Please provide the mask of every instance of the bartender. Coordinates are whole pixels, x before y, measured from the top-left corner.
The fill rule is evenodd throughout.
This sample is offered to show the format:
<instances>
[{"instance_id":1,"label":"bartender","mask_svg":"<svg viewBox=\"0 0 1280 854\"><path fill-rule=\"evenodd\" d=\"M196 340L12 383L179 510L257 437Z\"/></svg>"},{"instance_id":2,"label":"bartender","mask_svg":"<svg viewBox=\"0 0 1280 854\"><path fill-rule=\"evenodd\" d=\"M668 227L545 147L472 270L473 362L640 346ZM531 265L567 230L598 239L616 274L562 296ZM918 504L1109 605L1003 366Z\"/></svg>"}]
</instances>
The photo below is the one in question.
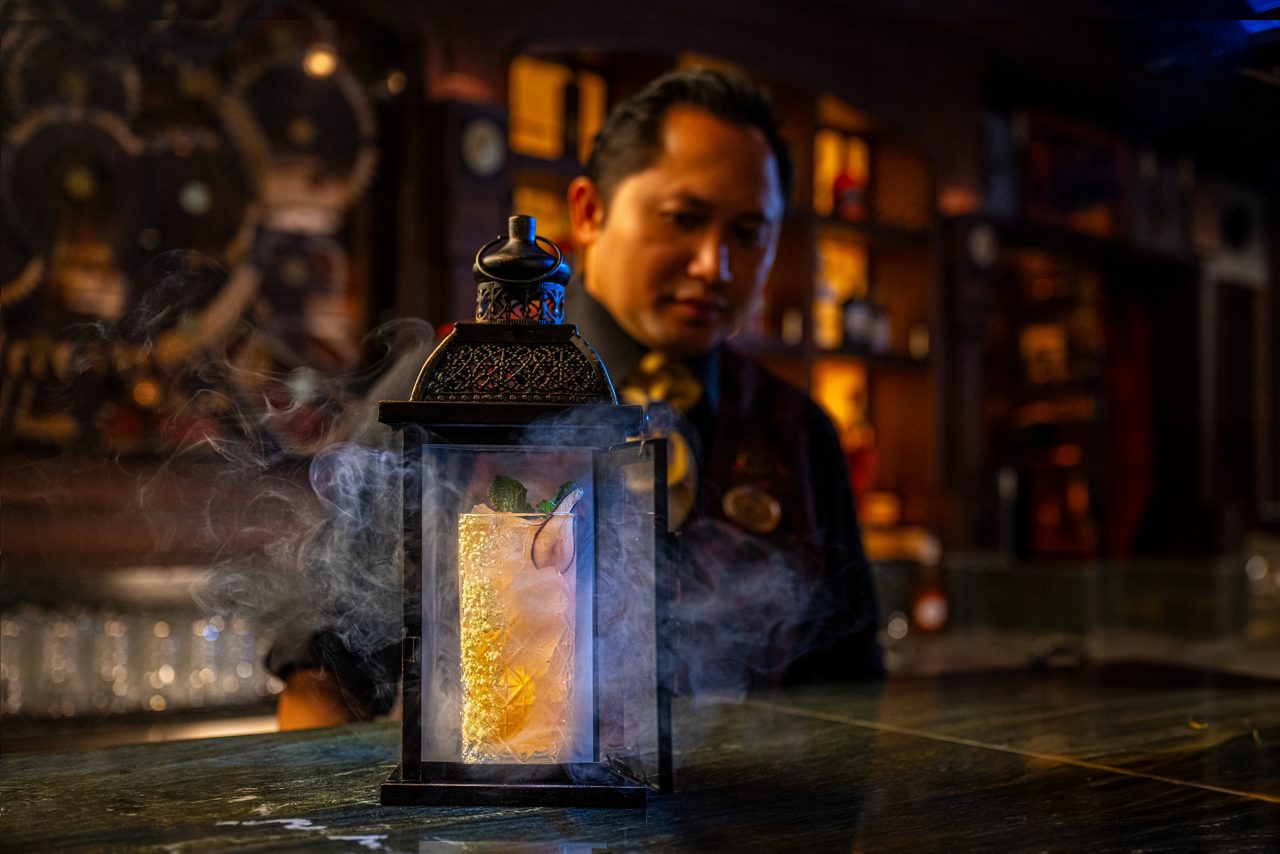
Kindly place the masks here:
<instances>
[{"instance_id":1,"label":"bartender","mask_svg":"<svg viewBox=\"0 0 1280 854\"><path fill-rule=\"evenodd\" d=\"M830 420L808 395L771 375L728 343L758 301L774 258L794 169L768 97L744 76L703 69L667 73L615 107L597 136L584 175L572 181L567 198L575 241L584 251L567 303L568 320L597 349L625 402L648 404L654 425L671 441L672 524L680 530L682 562L676 615L680 686L687 691L761 689L780 685L881 678L884 671L876 634L874 594L841 448ZM390 708L399 648L373 662L348 656L332 638L314 637L305 655L269 662L287 681L279 706L283 729L374 717Z\"/></svg>"}]
</instances>

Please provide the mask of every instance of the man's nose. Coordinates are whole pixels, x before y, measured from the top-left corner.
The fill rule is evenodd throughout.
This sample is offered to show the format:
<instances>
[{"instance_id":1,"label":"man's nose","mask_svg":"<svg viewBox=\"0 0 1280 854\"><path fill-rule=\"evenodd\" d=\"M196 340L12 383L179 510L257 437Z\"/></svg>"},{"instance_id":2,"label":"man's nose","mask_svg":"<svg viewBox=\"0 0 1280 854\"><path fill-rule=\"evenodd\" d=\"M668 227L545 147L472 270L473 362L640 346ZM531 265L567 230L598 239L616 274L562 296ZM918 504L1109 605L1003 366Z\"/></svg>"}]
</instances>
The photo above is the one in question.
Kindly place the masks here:
<instances>
[{"instance_id":1,"label":"man's nose","mask_svg":"<svg viewBox=\"0 0 1280 854\"><path fill-rule=\"evenodd\" d=\"M717 230L709 230L699 238L695 253L690 262L689 271L691 276L705 282L729 283L732 279L729 246Z\"/></svg>"}]
</instances>

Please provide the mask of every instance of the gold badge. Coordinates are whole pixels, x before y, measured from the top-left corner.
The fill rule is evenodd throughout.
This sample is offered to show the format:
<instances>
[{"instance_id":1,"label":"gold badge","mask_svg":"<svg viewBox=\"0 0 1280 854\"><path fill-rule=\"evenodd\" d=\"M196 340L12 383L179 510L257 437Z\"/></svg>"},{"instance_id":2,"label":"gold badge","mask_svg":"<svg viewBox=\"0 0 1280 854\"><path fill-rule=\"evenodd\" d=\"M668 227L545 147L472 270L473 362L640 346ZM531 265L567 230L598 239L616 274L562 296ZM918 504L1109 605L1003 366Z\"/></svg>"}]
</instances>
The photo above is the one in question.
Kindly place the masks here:
<instances>
[{"instance_id":1,"label":"gold badge","mask_svg":"<svg viewBox=\"0 0 1280 854\"><path fill-rule=\"evenodd\" d=\"M766 534L776 530L781 520L781 506L776 498L752 486L744 485L735 487L727 492L723 497L722 506L725 515L738 526L753 533Z\"/></svg>"}]
</instances>

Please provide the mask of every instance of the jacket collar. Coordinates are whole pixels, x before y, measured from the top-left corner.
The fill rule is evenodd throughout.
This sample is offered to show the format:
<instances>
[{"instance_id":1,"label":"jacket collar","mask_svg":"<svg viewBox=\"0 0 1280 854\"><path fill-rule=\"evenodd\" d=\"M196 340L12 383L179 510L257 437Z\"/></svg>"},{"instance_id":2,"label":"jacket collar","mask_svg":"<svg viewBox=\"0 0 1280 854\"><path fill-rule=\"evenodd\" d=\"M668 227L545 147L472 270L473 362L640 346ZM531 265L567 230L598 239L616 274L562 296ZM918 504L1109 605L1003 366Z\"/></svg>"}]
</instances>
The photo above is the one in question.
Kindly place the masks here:
<instances>
[{"instance_id":1,"label":"jacket collar","mask_svg":"<svg viewBox=\"0 0 1280 854\"><path fill-rule=\"evenodd\" d=\"M566 323L575 324L581 337L593 348L604 364L608 374L615 387L632 373L648 349L627 334L603 305L586 292L580 276L574 276L566 290ZM713 409L719 404L721 347L717 347L704 356L686 360L685 364L701 384L708 401Z\"/></svg>"}]
</instances>

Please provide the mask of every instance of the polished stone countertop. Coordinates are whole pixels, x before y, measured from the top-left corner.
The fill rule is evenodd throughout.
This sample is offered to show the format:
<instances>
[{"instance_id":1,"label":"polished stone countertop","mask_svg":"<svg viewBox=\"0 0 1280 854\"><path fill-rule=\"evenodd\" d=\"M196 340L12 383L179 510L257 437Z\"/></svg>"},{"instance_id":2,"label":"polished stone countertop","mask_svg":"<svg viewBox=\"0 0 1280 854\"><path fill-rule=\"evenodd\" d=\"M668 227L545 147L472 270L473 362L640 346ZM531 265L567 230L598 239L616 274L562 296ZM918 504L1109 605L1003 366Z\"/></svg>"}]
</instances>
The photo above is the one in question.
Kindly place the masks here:
<instances>
[{"instance_id":1,"label":"polished stone countertop","mask_svg":"<svg viewBox=\"0 0 1280 854\"><path fill-rule=\"evenodd\" d=\"M655 850L774 851L1280 851L1280 682L1138 662L1111 661L1103 665L892 679L886 686L844 686L675 704L676 791L651 800L647 810L383 807L377 789L398 758L398 726L386 724L0 758L0 839L5 850L374 850L418 852Z\"/></svg>"}]
</instances>

